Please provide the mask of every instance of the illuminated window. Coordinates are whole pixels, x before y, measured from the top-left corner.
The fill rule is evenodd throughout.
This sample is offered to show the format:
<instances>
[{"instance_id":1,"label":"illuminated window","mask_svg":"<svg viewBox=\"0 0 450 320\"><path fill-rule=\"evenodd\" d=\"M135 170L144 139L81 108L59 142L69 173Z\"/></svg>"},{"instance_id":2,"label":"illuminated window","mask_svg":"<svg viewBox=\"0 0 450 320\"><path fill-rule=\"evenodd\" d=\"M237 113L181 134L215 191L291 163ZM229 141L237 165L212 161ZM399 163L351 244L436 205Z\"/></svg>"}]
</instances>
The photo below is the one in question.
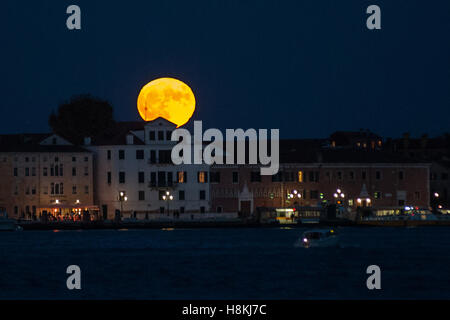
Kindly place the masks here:
<instances>
[{"instance_id":1,"label":"illuminated window","mask_svg":"<svg viewBox=\"0 0 450 320\"><path fill-rule=\"evenodd\" d=\"M201 183L205 183L206 181L206 173L204 171L200 171L199 173L198 171L198 182Z\"/></svg>"},{"instance_id":2,"label":"illuminated window","mask_svg":"<svg viewBox=\"0 0 450 320\"><path fill-rule=\"evenodd\" d=\"M303 172L302 171L298 171L298 182L303 182Z\"/></svg>"},{"instance_id":3,"label":"illuminated window","mask_svg":"<svg viewBox=\"0 0 450 320\"><path fill-rule=\"evenodd\" d=\"M178 183L186 183L186 172L179 172L178 171L177 176Z\"/></svg>"}]
</instances>

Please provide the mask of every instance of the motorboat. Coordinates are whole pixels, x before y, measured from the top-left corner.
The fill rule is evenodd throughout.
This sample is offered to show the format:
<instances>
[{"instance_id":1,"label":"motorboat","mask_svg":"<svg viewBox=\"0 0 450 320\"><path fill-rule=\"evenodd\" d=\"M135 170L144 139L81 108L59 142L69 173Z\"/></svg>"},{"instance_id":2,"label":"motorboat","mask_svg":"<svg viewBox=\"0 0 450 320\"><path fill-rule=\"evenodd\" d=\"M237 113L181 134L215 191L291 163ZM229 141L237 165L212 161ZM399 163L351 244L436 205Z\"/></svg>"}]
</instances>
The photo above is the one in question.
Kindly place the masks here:
<instances>
[{"instance_id":1,"label":"motorboat","mask_svg":"<svg viewBox=\"0 0 450 320\"><path fill-rule=\"evenodd\" d=\"M339 244L339 237L335 229L318 229L316 230L310 230L303 233L300 239L301 246L306 248L315 247L337 247Z\"/></svg>"},{"instance_id":2,"label":"motorboat","mask_svg":"<svg viewBox=\"0 0 450 320\"><path fill-rule=\"evenodd\" d=\"M8 218L6 211L2 210L0 210L0 231L14 231L22 229L20 228L22 227L18 226L15 220L11 219Z\"/></svg>"}]
</instances>

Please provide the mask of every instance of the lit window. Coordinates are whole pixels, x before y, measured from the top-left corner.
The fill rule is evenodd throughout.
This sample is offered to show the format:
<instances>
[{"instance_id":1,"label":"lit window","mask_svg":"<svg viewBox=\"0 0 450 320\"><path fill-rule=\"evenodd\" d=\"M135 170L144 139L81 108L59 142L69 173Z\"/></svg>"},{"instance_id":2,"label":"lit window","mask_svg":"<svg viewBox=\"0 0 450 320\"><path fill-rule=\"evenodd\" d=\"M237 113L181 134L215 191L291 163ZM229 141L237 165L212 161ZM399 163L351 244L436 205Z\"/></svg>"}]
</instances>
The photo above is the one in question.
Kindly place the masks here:
<instances>
[{"instance_id":1,"label":"lit window","mask_svg":"<svg viewBox=\"0 0 450 320\"><path fill-rule=\"evenodd\" d=\"M204 171L200 171L198 174L198 182L201 183L205 183L206 179L205 177L205 173Z\"/></svg>"},{"instance_id":2,"label":"lit window","mask_svg":"<svg viewBox=\"0 0 450 320\"><path fill-rule=\"evenodd\" d=\"M298 182L303 182L303 172L302 171L298 171Z\"/></svg>"},{"instance_id":3,"label":"lit window","mask_svg":"<svg viewBox=\"0 0 450 320\"><path fill-rule=\"evenodd\" d=\"M185 172L179 172L177 173L178 177L178 183L185 183Z\"/></svg>"}]
</instances>

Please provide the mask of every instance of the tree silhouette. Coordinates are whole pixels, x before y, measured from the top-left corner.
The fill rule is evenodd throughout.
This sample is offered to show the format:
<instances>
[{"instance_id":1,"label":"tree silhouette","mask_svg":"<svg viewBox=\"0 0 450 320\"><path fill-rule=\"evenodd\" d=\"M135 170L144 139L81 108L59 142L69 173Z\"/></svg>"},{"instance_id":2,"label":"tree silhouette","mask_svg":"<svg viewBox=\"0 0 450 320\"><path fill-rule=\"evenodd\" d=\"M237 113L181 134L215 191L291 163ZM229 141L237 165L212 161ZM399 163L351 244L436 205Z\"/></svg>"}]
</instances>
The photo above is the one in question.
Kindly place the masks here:
<instances>
[{"instance_id":1,"label":"tree silhouette","mask_svg":"<svg viewBox=\"0 0 450 320\"><path fill-rule=\"evenodd\" d=\"M109 102L100 99L87 94L74 96L69 100L59 105L56 113L53 112L49 117L49 124L53 131L72 142L76 144L82 144L85 137L93 137L106 134L114 128L115 123L113 117L113 109Z\"/></svg>"}]
</instances>

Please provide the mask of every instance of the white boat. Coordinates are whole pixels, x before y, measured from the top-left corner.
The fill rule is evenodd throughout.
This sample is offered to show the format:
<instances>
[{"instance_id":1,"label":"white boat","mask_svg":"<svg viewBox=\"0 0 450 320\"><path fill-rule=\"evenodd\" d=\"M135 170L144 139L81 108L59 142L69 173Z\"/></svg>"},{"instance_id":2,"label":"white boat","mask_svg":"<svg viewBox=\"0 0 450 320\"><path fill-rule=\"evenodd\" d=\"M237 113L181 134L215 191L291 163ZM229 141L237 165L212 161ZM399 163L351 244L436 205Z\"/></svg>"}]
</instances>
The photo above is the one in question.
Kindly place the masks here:
<instances>
[{"instance_id":1,"label":"white boat","mask_svg":"<svg viewBox=\"0 0 450 320\"><path fill-rule=\"evenodd\" d=\"M335 247L339 246L339 237L337 233L334 229L319 229L315 230L305 231L300 239L301 245L306 248L313 247Z\"/></svg>"},{"instance_id":2,"label":"white boat","mask_svg":"<svg viewBox=\"0 0 450 320\"><path fill-rule=\"evenodd\" d=\"M6 211L4 211L0 210L0 231L14 231L19 230L22 228L19 226L17 226L17 224L15 220L11 219L8 218Z\"/></svg>"}]
</instances>

